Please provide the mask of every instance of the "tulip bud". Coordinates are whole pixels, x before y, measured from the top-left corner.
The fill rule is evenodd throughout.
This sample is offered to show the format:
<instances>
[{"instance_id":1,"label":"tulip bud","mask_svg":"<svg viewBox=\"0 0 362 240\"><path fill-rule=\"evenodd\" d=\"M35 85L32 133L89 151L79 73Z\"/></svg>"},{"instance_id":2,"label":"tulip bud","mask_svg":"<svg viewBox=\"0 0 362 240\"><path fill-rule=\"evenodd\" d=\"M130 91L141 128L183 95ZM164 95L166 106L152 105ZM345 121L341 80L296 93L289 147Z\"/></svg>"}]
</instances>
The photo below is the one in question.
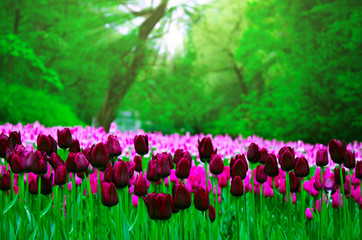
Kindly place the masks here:
<instances>
[{"instance_id":1,"label":"tulip bud","mask_svg":"<svg viewBox=\"0 0 362 240\"><path fill-rule=\"evenodd\" d=\"M338 140L334 139L329 142L329 152L332 160L337 164L341 164L347 161L347 157L345 139L342 144Z\"/></svg>"},{"instance_id":2,"label":"tulip bud","mask_svg":"<svg viewBox=\"0 0 362 240\"><path fill-rule=\"evenodd\" d=\"M151 159L148 164L146 175L147 180L153 182L158 182L160 179L159 175L158 175L156 170L157 168L157 164L156 160Z\"/></svg>"},{"instance_id":3,"label":"tulip bud","mask_svg":"<svg viewBox=\"0 0 362 240\"><path fill-rule=\"evenodd\" d=\"M361 180L362 178L362 161L358 161L356 165L355 172L355 174L356 178L357 178Z\"/></svg>"},{"instance_id":4,"label":"tulip bud","mask_svg":"<svg viewBox=\"0 0 362 240\"><path fill-rule=\"evenodd\" d=\"M77 153L80 152L80 144L78 140L79 139L73 139L70 147L69 148L69 152ZM84 155L86 155L85 153Z\"/></svg>"},{"instance_id":5,"label":"tulip bud","mask_svg":"<svg viewBox=\"0 0 362 240\"><path fill-rule=\"evenodd\" d=\"M12 152L17 145L21 145L22 144L21 139L21 137L20 132L16 132L14 131L9 133L8 142L8 147Z\"/></svg>"},{"instance_id":6,"label":"tulip bud","mask_svg":"<svg viewBox=\"0 0 362 240\"><path fill-rule=\"evenodd\" d=\"M294 153L294 149L293 151L291 151L287 148L284 150L283 150L280 156L280 163L282 170L287 171L289 171L293 169L295 165Z\"/></svg>"},{"instance_id":7,"label":"tulip bud","mask_svg":"<svg viewBox=\"0 0 362 240\"><path fill-rule=\"evenodd\" d=\"M185 157L189 162L191 168L192 158L191 154L187 151L183 151L183 149L177 149L175 152L173 161L177 166L177 164L181 159Z\"/></svg>"},{"instance_id":8,"label":"tulip bud","mask_svg":"<svg viewBox=\"0 0 362 240\"><path fill-rule=\"evenodd\" d=\"M351 150L347 150L347 155L346 153L347 159L347 160L344 164L345 167L349 169L354 169L356 165L355 153L354 151L352 152Z\"/></svg>"},{"instance_id":9,"label":"tulip bud","mask_svg":"<svg viewBox=\"0 0 362 240\"><path fill-rule=\"evenodd\" d=\"M64 185L67 181L68 172L67 171L66 166L62 165L60 165L55 169L54 182L55 185Z\"/></svg>"},{"instance_id":10,"label":"tulip bud","mask_svg":"<svg viewBox=\"0 0 362 240\"><path fill-rule=\"evenodd\" d=\"M337 185L340 185L341 183L340 167L336 167L334 170L334 180ZM342 168L343 184L346 180L346 173L345 168Z\"/></svg>"},{"instance_id":11,"label":"tulip bud","mask_svg":"<svg viewBox=\"0 0 362 240\"><path fill-rule=\"evenodd\" d=\"M61 130L57 130L58 144L58 146L63 149L66 149L70 147L72 143L72 138L71 133L69 128L65 128Z\"/></svg>"},{"instance_id":12,"label":"tulip bud","mask_svg":"<svg viewBox=\"0 0 362 240\"><path fill-rule=\"evenodd\" d=\"M222 188L226 187L227 185L227 178L225 174L222 174L218 175L218 186Z\"/></svg>"},{"instance_id":13,"label":"tulip bud","mask_svg":"<svg viewBox=\"0 0 362 240\"><path fill-rule=\"evenodd\" d=\"M317 151L316 160L316 165L320 167L323 167L327 165L328 163L328 154L327 149L320 149Z\"/></svg>"},{"instance_id":14,"label":"tulip bud","mask_svg":"<svg viewBox=\"0 0 362 240\"><path fill-rule=\"evenodd\" d=\"M0 179L0 190L5 191L6 191L10 190L11 186L11 175L10 171L6 171L4 164L3 166L0 166L0 170L2 173Z\"/></svg>"},{"instance_id":15,"label":"tulip bud","mask_svg":"<svg viewBox=\"0 0 362 240\"><path fill-rule=\"evenodd\" d=\"M138 196L146 195L147 193L147 183L145 178L141 173L136 179L134 185L134 194Z\"/></svg>"},{"instance_id":16,"label":"tulip bud","mask_svg":"<svg viewBox=\"0 0 362 240\"><path fill-rule=\"evenodd\" d=\"M257 144L253 143L251 143L248 148L247 153L247 157L249 161L249 162L253 163L257 163L259 161L260 155L259 148Z\"/></svg>"},{"instance_id":17,"label":"tulip bud","mask_svg":"<svg viewBox=\"0 0 362 240\"><path fill-rule=\"evenodd\" d=\"M210 166L210 172L215 175L218 175L222 173L224 168L224 163L220 155L218 154L214 154L211 159Z\"/></svg>"},{"instance_id":18,"label":"tulip bud","mask_svg":"<svg viewBox=\"0 0 362 240\"><path fill-rule=\"evenodd\" d=\"M322 189L323 189L323 185L320 179L321 178L315 178L314 185L313 185L316 190L319 191Z\"/></svg>"},{"instance_id":19,"label":"tulip bud","mask_svg":"<svg viewBox=\"0 0 362 240\"><path fill-rule=\"evenodd\" d=\"M264 165L269 154L268 153L267 149L265 148L261 148L259 152L260 154L259 162Z\"/></svg>"},{"instance_id":20,"label":"tulip bud","mask_svg":"<svg viewBox=\"0 0 362 240\"><path fill-rule=\"evenodd\" d=\"M119 200L116 188L114 184L113 183L103 182L101 186L101 200L103 205L106 206L110 207L114 206L118 204Z\"/></svg>"},{"instance_id":21,"label":"tulip bud","mask_svg":"<svg viewBox=\"0 0 362 240\"><path fill-rule=\"evenodd\" d=\"M142 156L136 155L133 160L133 161L135 164L135 171L137 172L141 172L142 170Z\"/></svg>"},{"instance_id":22,"label":"tulip bud","mask_svg":"<svg viewBox=\"0 0 362 240\"><path fill-rule=\"evenodd\" d=\"M244 189L242 180L241 180L240 176L236 176L235 179L234 177L231 183L231 195L238 197L242 196L243 194Z\"/></svg>"},{"instance_id":23,"label":"tulip bud","mask_svg":"<svg viewBox=\"0 0 362 240\"><path fill-rule=\"evenodd\" d=\"M109 161L108 158L108 154L107 149L104 143L101 142L97 144L92 148L90 159L92 160L90 162L92 166L96 168L101 169L105 167Z\"/></svg>"},{"instance_id":24,"label":"tulip bud","mask_svg":"<svg viewBox=\"0 0 362 240\"><path fill-rule=\"evenodd\" d=\"M69 152L69 154L65 164L68 172L76 173L79 172L83 172L87 170L89 164L86 158L83 153L79 152L77 153Z\"/></svg>"},{"instance_id":25,"label":"tulip bud","mask_svg":"<svg viewBox=\"0 0 362 240\"><path fill-rule=\"evenodd\" d=\"M180 161L178 161L176 168L176 177L181 179L185 179L189 177L190 171L190 165L187 159L188 158L183 157Z\"/></svg>"},{"instance_id":26,"label":"tulip bud","mask_svg":"<svg viewBox=\"0 0 362 240\"><path fill-rule=\"evenodd\" d=\"M127 166L128 170L128 174L130 179L133 177L135 169L135 165L136 166L134 162L126 161L128 162L125 162Z\"/></svg>"},{"instance_id":27,"label":"tulip bud","mask_svg":"<svg viewBox=\"0 0 362 240\"><path fill-rule=\"evenodd\" d=\"M134 139L134 145L135 149L138 154L143 156L143 155L147 154L149 150L148 147L148 136L146 135L136 135Z\"/></svg>"},{"instance_id":28,"label":"tulip bud","mask_svg":"<svg viewBox=\"0 0 362 240\"><path fill-rule=\"evenodd\" d=\"M32 194L38 194L38 178L36 177L37 178L33 178L29 179L28 183L29 185L29 192Z\"/></svg>"},{"instance_id":29,"label":"tulip bud","mask_svg":"<svg viewBox=\"0 0 362 240\"><path fill-rule=\"evenodd\" d=\"M34 154L34 158L33 163L31 167L31 172L35 173L33 174L41 175L46 173L47 171L47 160L46 153L44 152L36 151Z\"/></svg>"},{"instance_id":30,"label":"tulip bud","mask_svg":"<svg viewBox=\"0 0 362 240\"><path fill-rule=\"evenodd\" d=\"M5 158L6 156L6 149L8 149L8 137L2 133L1 132L0 139L0 158Z\"/></svg>"},{"instance_id":31,"label":"tulip bud","mask_svg":"<svg viewBox=\"0 0 362 240\"><path fill-rule=\"evenodd\" d=\"M312 220L313 218L313 216L310 208L307 208L305 212L305 214L307 218L307 219Z\"/></svg>"},{"instance_id":32,"label":"tulip bud","mask_svg":"<svg viewBox=\"0 0 362 240\"><path fill-rule=\"evenodd\" d=\"M198 187L194 193L194 202L195 208L201 211L205 211L206 210L209 208L209 197L207 193L203 188L199 187Z\"/></svg>"},{"instance_id":33,"label":"tulip bud","mask_svg":"<svg viewBox=\"0 0 362 240\"><path fill-rule=\"evenodd\" d=\"M109 182L107 183L113 182L113 168L112 163L109 162L106 166L104 170L103 181L104 182Z\"/></svg>"},{"instance_id":34,"label":"tulip bud","mask_svg":"<svg viewBox=\"0 0 362 240\"><path fill-rule=\"evenodd\" d=\"M230 174L232 178L237 177L235 176L240 176L241 179L243 179L247 176L246 175L248 168L246 164L241 158L237 158L233 164L231 170L231 174Z\"/></svg>"},{"instance_id":35,"label":"tulip bud","mask_svg":"<svg viewBox=\"0 0 362 240\"><path fill-rule=\"evenodd\" d=\"M209 218L211 222L214 222L216 217L216 212L214 207L212 206L214 205L210 205L209 210Z\"/></svg>"},{"instance_id":36,"label":"tulip bud","mask_svg":"<svg viewBox=\"0 0 362 240\"><path fill-rule=\"evenodd\" d=\"M279 175L279 171L278 166L276 159L276 156L273 154L269 154L266 160L264 170L265 174L270 177L275 177Z\"/></svg>"},{"instance_id":37,"label":"tulip bud","mask_svg":"<svg viewBox=\"0 0 362 240\"><path fill-rule=\"evenodd\" d=\"M50 156L52 152L53 148L52 146L52 142L48 136L41 134L37 136L37 149L38 151L42 151L46 152L48 156Z\"/></svg>"},{"instance_id":38,"label":"tulip bud","mask_svg":"<svg viewBox=\"0 0 362 240\"><path fill-rule=\"evenodd\" d=\"M146 196L143 196L144 201L146 205L150 218L154 220L167 220L171 217L172 213L172 198L170 194L158 193L151 193Z\"/></svg>"},{"instance_id":39,"label":"tulip bud","mask_svg":"<svg viewBox=\"0 0 362 240\"><path fill-rule=\"evenodd\" d=\"M24 172L25 168L23 160L18 154L13 153L9 158L10 167L13 173L20 173Z\"/></svg>"},{"instance_id":40,"label":"tulip bud","mask_svg":"<svg viewBox=\"0 0 362 240\"><path fill-rule=\"evenodd\" d=\"M200 159L203 162L205 162L205 160L208 162L210 162L210 157L211 159L212 154L216 154L217 153L217 149L214 150L211 138L209 137L204 137L201 141L201 143L198 139L198 148Z\"/></svg>"},{"instance_id":41,"label":"tulip bud","mask_svg":"<svg viewBox=\"0 0 362 240\"><path fill-rule=\"evenodd\" d=\"M258 165L256 169L256 180L258 183L263 184L265 181L266 183L267 177L267 176L264 171L264 166L262 165Z\"/></svg>"},{"instance_id":42,"label":"tulip bud","mask_svg":"<svg viewBox=\"0 0 362 240\"><path fill-rule=\"evenodd\" d=\"M176 208L181 210L189 208L191 205L191 194L187 188L182 184L178 184L176 185L177 186L173 185L172 193L173 191L173 202Z\"/></svg>"},{"instance_id":43,"label":"tulip bud","mask_svg":"<svg viewBox=\"0 0 362 240\"><path fill-rule=\"evenodd\" d=\"M38 178L41 177L41 194L46 195L48 195L52 193L52 185L53 175L43 174L45 175L38 176Z\"/></svg>"},{"instance_id":44,"label":"tulip bud","mask_svg":"<svg viewBox=\"0 0 362 240\"><path fill-rule=\"evenodd\" d=\"M155 158L156 160L157 168L156 166L157 171L157 175L162 178L165 178L169 176L170 175L171 165L171 164L173 165L172 157L171 155L166 153L161 153L163 154L156 154Z\"/></svg>"},{"instance_id":45,"label":"tulip bud","mask_svg":"<svg viewBox=\"0 0 362 240\"><path fill-rule=\"evenodd\" d=\"M302 157L298 157L300 158L297 158L296 163L294 169L295 174L296 176L302 178L300 177L305 177L309 175L309 166L307 161L306 158Z\"/></svg>"},{"instance_id":46,"label":"tulip bud","mask_svg":"<svg viewBox=\"0 0 362 240\"><path fill-rule=\"evenodd\" d=\"M294 172L289 172L290 186L290 191L293 193L300 192L301 182L300 178L296 176Z\"/></svg>"},{"instance_id":47,"label":"tulip bud","mask_svg":"<svg viewBox=\"0 0 362 240\"><path fill-rule=\"evenodd\" d=\"M108 153L110 157L115 157L119 156L122 152L122 150L118 139L117 136L111 135L109 135L108 138L107 143L107 147Z\"/></svg>"},{"instance_id":48,"label":"tulip bud","mask_svg":"<svg viewBox=\"0 0 362 240\"><path fill-rule=\"evenodd\" d=\"M52 153L50 157L50 158L47 159L50 164L51 165L53 169L57 169L60 166L64 166L65 164L63 160L61 158L57 153ZM71 156L71 153L69 153L68 157L68 159L70 154ZM74 156L73 154L72 156Z\"/></svg>"},{"instance_id":49,"label":"tulip bud","mask_svg":"<svg viewBox=\"0 0 362 240\"><path fill-rule=\"evenodd\" d=\"M126 162L120 160L116 162L115 163L114 167L113 180L115 185L118 189L126 187L129 185L129 177L128 168Z\"/></svg>"}]
</instances>

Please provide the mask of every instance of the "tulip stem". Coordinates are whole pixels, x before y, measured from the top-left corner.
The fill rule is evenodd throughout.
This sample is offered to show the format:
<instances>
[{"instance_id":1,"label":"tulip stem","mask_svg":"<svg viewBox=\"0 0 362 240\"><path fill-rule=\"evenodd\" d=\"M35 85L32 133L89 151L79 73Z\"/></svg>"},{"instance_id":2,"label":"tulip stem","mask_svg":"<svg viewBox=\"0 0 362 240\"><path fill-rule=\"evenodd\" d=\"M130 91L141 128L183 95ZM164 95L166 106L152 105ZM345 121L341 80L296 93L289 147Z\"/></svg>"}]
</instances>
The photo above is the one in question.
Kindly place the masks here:
<instances>
[{"instance_id":1,"label":"tulip stem","mask_svg":"<svg viewBox=\"0 0 362 240\"><path fill-rule=\"evenodd\" d=\"M83 239L82 232L83 222L82 224L83 208L83 193L84 195L83 190L83 181L81 181L80 188L79 204L79 208L80 214L78 214L79 216L79 239Z\"/></svg>"},{"instance_id":2,"label":"tulip stem","mask_svg":"<svg viewBox=\"0 0 362 240\"><path fill-rule=\"evenodd\" d=\"M287 233L288 239L291 238L290 230L290 226L292 223L291 218L290 207L290 187L289 178L289 174L290 173L286 172L286 197L287 213L287 217L288 225L287 229L288 229ZM294 200L292 199L291 199L292 202Z\"/></svg>"},{"instance_id":3,"label":"tulip stem","mask_svg":"<svg viewBox=\"0 0 362 240\"><path fill-rule=\"evenodd\" d=\"M209 198L208 185L208 173L207 162L205 159L204 170L205 168L205 173L206 187L206 191L205 191L207 195L208 199ZM210 239L209 232L209 222L207 218L208 210L205 210L206 218L206 233L207 239Z\"/></svg>"},{"instance_id":4,"label":"tulip stem","mask_svg":"<svg viewBox=\"0 0 362 240\"><path fill-rule=\"evenodd\" d=\"M260 235L261 236L260 239L264 239L263 234L263 223L265 220L263 216L263 211L264 213L263 208L263 184L260 184L260 216L261 214L260 223L260 229L259 227Z\"/></svg>"},{"instance_id":5,"label":"tulip stem","mask_svg":"<svg viewBox=\"0 0 362 240\"><path fill-rule=\"evenodd\" d=\"M58 200L59 196L58 198L59 186L55 186L54 199L54 210L55 214L53 215L57 216L59 215ZM55 220L55 236L54 234L55 240L59 239L59 235L60 235L58 232L60 228L59 223L59 217L56 217Z\"/></svg>"},{"instance_id":6,"label":"tulip stem","mask_svg":"<svg viewBox=\"0 0 362 240\"><path fill-rule=\"evenodd\" d=\"M38 197L37 202L37 216L38 228L40 231L41 227L40 228L41 223L40 221L41 221L40 217L41 211L41 176L38 176L38 194L37 199Z\"/></svg>"},{"instance_id":7,"label":"tulip stem","mask_svg":"<svg viewBox=\"0 0 362 240\"><path fill-rule=\"evenodd\" d=\"M348 226L348 222L346 220L346 216L345 212L347 204L345 200L344 193L344 185L343 178L342 163L339 168L340 174L340 187L339 192L343 193L342 194L342 200L339 194L339 198L338 198L340 203L339 207L342 208L343 216L343 220L347 225ZM349 229L348 227L346 228Z\"/></svg>"},{"instance_id":8,"label":"tulip stem","mask_svg":"<svg viewBox=\"0 0 362 240\"><path fill-rule=\"evenodd\" d=\"M77 223L75 211L76 205L76 197L77 199L76 191L75 174L73 171L72 176L72 209L72 235L74 236L74 240L77 236L76 231L77 226L76 228ZM78 210L80 210L79 208Z\"/></svg>"},{"instance_id":9,"label":"tulip stem","mask_svg":"<svg viewBox=\"0 0 362 240\"><path fill-rule=\"evenodd\" d=\"M102 220L102 215L101 204L102 206L101 197L101 184L100 175L100 171L101 170L97 169L97 178L98 182L97 186L98 190L98 214L99 220L97 224L99 227L98 235L98 239L102 239L104 235L103 234L103 229L102 224L103 218Z\"/></svg>"},{"instance_id":10,"label":"tulip stem","mask_svg":"<svg viewBox=\"0 0 362 240\"><path fill-rule=\"evenodd\" d=\"M181 239L183 240L185 239L184 228L184 222L185 224L184 215L184 211L186 210L181 210L180 216L181 220L180 222L181 228L181 237L182 235Z\"/></svg>"}]
</instances>

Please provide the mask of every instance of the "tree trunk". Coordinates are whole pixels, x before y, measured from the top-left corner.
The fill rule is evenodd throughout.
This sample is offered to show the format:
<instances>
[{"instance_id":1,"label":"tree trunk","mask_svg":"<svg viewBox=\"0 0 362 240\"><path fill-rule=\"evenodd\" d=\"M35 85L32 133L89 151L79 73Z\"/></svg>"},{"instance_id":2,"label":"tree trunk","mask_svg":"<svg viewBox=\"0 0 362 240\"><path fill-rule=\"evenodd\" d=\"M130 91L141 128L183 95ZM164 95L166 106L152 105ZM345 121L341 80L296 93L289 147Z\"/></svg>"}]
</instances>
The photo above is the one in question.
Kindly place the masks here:
<instances>
[{"instance_id":1,"label":"tree trunk","mask_svg":"<svg viewBox=\"0 0 362 240\"><path fill-rule=\"evenodd\" d=\"M94 126L102 126L108 133L111 122L115 119L116 115L116 111L118 106L135 80L137 75L138 70L143 66L144 55L145 51L145 44L147 40L149 35L159 21L164 15L168 4L168 0L163 0L158 6L155 10L151 10L151 14L141 25L139 30L138 41L136 48L133 52L134 56L128 71L126 74L122 74L118 69L111 79L106 95L98 112L94 120Z\"/></svg>"},{"instance_id":2,"label":"tree trunk","mask_svg":"<svg viewBox=\"0 0 362 240\"><path fill-rule=\"evenodd\" d=\"M7 84L10 84L11 82L11 76L13 71L14 57L13 55L10 55L8 64L7 73ZM15 16L14 27L13 34L17 35L18 33L18 29L20 18L20 10L18 9L17 8L15 12Z\"/></svg>"}]
</instances>

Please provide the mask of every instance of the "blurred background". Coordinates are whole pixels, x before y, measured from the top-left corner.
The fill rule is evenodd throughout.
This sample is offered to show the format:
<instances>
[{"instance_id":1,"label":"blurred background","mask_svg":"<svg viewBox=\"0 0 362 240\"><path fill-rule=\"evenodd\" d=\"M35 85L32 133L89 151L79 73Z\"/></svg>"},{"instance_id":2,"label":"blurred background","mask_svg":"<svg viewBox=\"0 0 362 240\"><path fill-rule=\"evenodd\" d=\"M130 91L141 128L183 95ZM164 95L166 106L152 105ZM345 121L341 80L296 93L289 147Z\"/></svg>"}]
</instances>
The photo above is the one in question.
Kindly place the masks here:
<instances>
[{"instance_id":1,"label":"blurred background","mask_svg":"<svg viewBox=\"0 0 362 240\"><path fill-rule=\"evenodd\" d=\"M60 125L87 125L102 126L107 130L112 121L116 122L121 130L134 130L140 128L150 131L160 131L166 134L177 132L228 134L232 136L257 134L263 138L326 143L331 139L362 140L362 4L356 0L219 0L120 0L116 1L88 0L1 0L0 5L0 123L30 123L37 121L47 126Z\"/></svg>"}]
</instances>

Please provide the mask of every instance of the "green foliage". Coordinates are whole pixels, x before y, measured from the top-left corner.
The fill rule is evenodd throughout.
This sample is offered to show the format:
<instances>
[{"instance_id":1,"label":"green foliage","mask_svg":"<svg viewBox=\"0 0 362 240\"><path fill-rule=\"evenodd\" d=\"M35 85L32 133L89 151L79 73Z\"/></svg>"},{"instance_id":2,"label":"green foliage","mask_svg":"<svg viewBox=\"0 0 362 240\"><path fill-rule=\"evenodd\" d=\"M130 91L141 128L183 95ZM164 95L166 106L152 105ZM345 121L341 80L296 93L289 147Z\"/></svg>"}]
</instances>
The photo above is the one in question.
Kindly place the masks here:
<instances>
[{"instance_id":1,"label":"green foliage","mask_svg":"<svg viewBox=\"0 0 362 240\"><path fill-rule=\"evenodd\" d=\"M54 126L61 125L65 126L74 125L83 125L83 124L70 108L70 107L64 104L60 98L48 94L40 90L34 90L20 85L14 84L7 87L1 78L0 89L0 96L2 96L2 101L0 101L0 122L3 123L7 122L16 123L21 122L25 124L37 121L47 126Z\"/></svg>"}]
</instances>

